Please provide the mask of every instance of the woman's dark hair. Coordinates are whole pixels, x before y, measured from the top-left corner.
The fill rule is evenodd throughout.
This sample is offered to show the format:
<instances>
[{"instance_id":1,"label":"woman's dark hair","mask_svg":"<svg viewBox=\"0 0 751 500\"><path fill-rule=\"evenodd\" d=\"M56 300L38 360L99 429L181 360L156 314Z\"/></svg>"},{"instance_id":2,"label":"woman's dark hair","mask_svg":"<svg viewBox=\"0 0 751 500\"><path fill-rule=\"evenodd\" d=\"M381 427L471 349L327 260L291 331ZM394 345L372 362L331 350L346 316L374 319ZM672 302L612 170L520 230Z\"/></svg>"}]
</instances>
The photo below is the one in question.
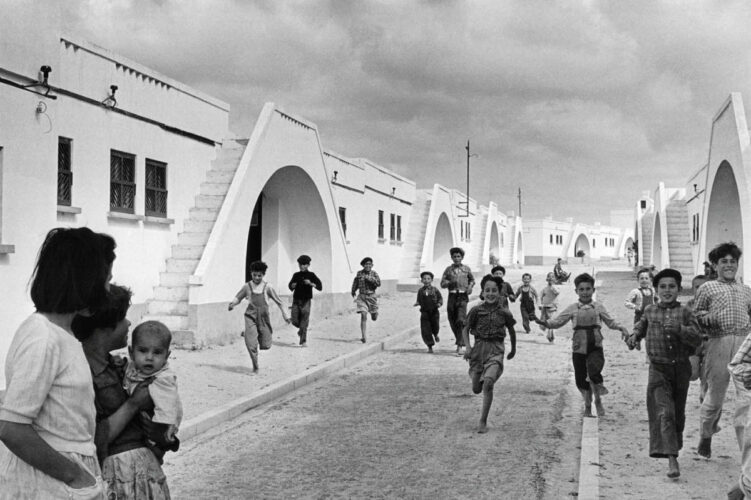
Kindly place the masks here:
<instances>
[{"instance_id":1,"label":"woman's dark hair","mask_svg":"<svg viewBox=\"0 0 751 500\"><path fill-rule=\"evenodd\" d=\"M268 266L265 262L261 261L255 261L250 264L250 271L253 272L260 272L264 274L265 274L268 268Z\"/></svg>"},{"instance_id":2,"label":"woman's dark hair","mask_svg":"<svg viewBox=\"0 0 751 500\"><path fill-rule=\"evenodd\" d=\"M109 276L109 267L114 259L115 242L110 236L97 233L86 227L80 228L56 228L49 231L40 249L32 277L31 298L38 311L52 313L71 313L85 309L96 311L104 301L106 294L106 286Z\"/></svg>"},{"instance_id":3,"label":"woman's dark hair","mask_svg":"<svg viewBox=\"0 0 751 500\"><path fill-rule=\"evenodd\" d=\"M74 334L79 341L83 341L90 337L96 329L103 329L116 327L118 323L124 319L131 304L132 291L125 286L111 285L109 291L106 295L104 304L91 316L84 316L78 315L74 317L72 324L72 329Z\"/></svg>"}]
</instances>

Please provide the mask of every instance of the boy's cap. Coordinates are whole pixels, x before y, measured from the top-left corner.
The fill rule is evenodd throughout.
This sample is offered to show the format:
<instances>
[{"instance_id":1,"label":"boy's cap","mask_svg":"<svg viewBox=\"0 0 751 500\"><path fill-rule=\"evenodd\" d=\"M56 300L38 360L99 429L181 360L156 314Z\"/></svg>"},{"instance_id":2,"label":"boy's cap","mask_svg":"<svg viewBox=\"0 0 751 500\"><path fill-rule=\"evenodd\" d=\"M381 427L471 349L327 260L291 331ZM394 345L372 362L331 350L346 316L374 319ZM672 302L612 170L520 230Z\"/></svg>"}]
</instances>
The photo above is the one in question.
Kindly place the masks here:
<instances>
[{"instance_id":1,"label":"boy's cap","mask_svg":"<svg viewBox=\"0 0 751 500\"><path fill-rule=\"evenodd\" d=\"M365 257L360 261L360 265L363 266L367 263L373 263L373 259L369 257Z\"/></svg>"},{"instance_id":2,"label":"boy's cap","mask_svg":"<svg viewBox=\"0 0 751 500\"><path fill-rule=\"evenodd\" d=\"M681 286L682 276L680 272L674 269L667 268L662 270L655 275L653 279L653 287L657 288L660 280L667 277L671 277L675 279L676 282L679 287Z\"/></svg>"},{"instance_id":3,"label":"boy's cap","mask_svg":"<svg viewBox=\"0 0 751 500\"><path fill-rule=\"evenodd\" d=\"M431 277L429 278L433 279L434 278L434 274L432 272L428 271L424 271L420 273L420 278L421 278L426 275Z\"/></svg>"},{"instance_id":4,"label":"boy's cap","mask_svg":"<svg viewBox=\"0 0 751 500\"><path fill-rule=\"evenodd\" d=\"M310 264L311 260L310 256L306 255L302 255L297 258L297 260L298 264L302 264L302 265L306 264Z\"/></svg>"},{"instance_id":5,"label":"boy's cap","mask_svg":"<svg viewBox=\"0 0 751 500\"><path fill-rule=\"evenodd\" d=\"M462 248L458 247L452 247L449 252L450 254L450 256L452 256L456 253L460 253L463 258L465 256L465 252Z\"/></svg>"}]
</instances>

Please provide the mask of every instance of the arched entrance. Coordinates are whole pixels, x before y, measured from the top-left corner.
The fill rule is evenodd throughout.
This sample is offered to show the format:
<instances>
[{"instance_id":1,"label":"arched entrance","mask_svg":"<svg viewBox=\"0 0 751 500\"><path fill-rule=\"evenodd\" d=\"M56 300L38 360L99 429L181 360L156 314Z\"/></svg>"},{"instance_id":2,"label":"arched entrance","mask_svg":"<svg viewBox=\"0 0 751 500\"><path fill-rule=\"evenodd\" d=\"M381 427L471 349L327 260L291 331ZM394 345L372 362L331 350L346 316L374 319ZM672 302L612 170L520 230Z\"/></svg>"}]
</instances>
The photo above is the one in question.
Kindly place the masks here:
<instances>
[{"instance_id":1,"label":"arched entrance","mask_svg":"<svg viewBox=\"0 0 751 500\"><path fill-rule=\"evenodd\" d=\"M706 252L709 253L714 247L723 242L732 241L736 242L739 246L743 246L743 238L742 219L738 187L732 168L727 161L723 161L718 169L714 179L708 205L705 227L705 244ZM704 260L707 256L700 256L700 261ZM739 269L739 276L742 276L742 269Z\"/></svg>"},{"instance_id":2,"label":"arched entrance","mask_svg":"<svg viewBox=\"0 0 751 500\"><path fill-rule=\"evenodd\" d=\"M651 263L655 266L658 271L662 269L663 265L662 260L662 249L661 226L661 222L660 218L659 213L655 213L655 218L654 230L653 234L652 255Z\"/></svg>"},{"instance_id":3,"label":"arched entrance","mask_svg":"<svg viewBox=\"0 0 751 500\"><path fill-rule=\"evenodd\" d=\"M286 166L276 171L267 182L257 200L253 200L255 208L249 225L246 255L246 275L249 280L249 266L252 261L261 259L269 265L266 280L283 290L293 272L298 270L296 260L299 255L306 254L312 257L312 265L319 276L331 276L331 242L328 221L324 206L312 180L304 170L295 166Z\"/></svg>"},{"instance_id":4,"label":"arched entrance","mask_svg":"<svg viewBox=\"0 0 751 500\"><path fill-rule=\"evenodd\" d=\"M586 257L590 256L590 244L588 238L582 232L575 240L573 257L580 257L584 256Z\"/></svg>"},{"instance_id":5,"label":"arched entrance","mask_svg":"<svg viewBox=\"0 0 751 500\"><path fill-rule=\"evenodd\" d=\"M433 254L432 271L436 276L439 281L444 269L451 264L451 259L449 255L449 251L454 245L451 227L448 217L445 213L441 213L435 230L433 250Z\"/></svg>"},{"instance_id":6,"label":"arched entrance","mask_svg":"<svg viewBox=\"0 0 751 500\"><path fill-rule=\"evenodd\" d=\"M500 245L500 239L497 225L494 221L491 226L491 231L489 245L489 260L486 264L492 265L496 265L500 260L501 256Z\"/></svg>"}]
</instances>

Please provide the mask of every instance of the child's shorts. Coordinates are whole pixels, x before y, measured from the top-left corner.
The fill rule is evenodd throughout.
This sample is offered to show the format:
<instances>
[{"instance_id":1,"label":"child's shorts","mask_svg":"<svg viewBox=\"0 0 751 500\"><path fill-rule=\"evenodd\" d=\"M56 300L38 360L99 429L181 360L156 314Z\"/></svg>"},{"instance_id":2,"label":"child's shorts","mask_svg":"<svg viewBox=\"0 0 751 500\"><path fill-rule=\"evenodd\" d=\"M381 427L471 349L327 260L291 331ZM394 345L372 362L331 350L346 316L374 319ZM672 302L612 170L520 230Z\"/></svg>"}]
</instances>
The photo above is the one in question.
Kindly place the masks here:
<instances>
[{"instance_id":1,"label":"child's shorts","mask_svg":"<svg viewBox=\"0 0 751 500\"><path fill-rule=\"evenodd\" d=\"M481 374L481 380L495 382L499 379L503 372L503 368L505 348L503 341L493 341L477 340L470 353L470 359L469 376L472 377L476 374Z\"/></svg>"},{"instance_id":2,"label":"child's shorts","mask_svg":"<svg viewBox=\"0 0 751 500\"><path fill-rule=\"evenodd\" d=\"M355 301L356 305L356 312L361 313L365 312L366 313L374 314L378 312L378 305L377 298L375 294L364 294L360 293L357 297Z\"/></svg>"}]
</instances>

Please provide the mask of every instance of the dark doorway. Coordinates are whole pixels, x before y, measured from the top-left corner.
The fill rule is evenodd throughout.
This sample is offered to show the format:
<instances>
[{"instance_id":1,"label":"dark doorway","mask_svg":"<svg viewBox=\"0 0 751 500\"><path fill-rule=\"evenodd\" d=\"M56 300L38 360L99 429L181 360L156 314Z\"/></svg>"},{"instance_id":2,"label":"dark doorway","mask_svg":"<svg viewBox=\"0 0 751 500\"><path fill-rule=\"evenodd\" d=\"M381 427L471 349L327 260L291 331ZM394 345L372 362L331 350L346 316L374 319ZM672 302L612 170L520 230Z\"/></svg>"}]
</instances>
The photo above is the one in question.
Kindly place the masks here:
<instances>
[{"instance_id":1,"label":"dark doorway","mask_svg":"<svg viewBox=\"0 0 751 500\"><path fill-rule=\"evenodd\" d=\"M251 219L248 236L246 252L245 281L250 281L251 277L250 268L250 264L255 261L261 260L262 256L262 207L263 193L261 193L255 205Z\"/></svg>"}]
</instances>

